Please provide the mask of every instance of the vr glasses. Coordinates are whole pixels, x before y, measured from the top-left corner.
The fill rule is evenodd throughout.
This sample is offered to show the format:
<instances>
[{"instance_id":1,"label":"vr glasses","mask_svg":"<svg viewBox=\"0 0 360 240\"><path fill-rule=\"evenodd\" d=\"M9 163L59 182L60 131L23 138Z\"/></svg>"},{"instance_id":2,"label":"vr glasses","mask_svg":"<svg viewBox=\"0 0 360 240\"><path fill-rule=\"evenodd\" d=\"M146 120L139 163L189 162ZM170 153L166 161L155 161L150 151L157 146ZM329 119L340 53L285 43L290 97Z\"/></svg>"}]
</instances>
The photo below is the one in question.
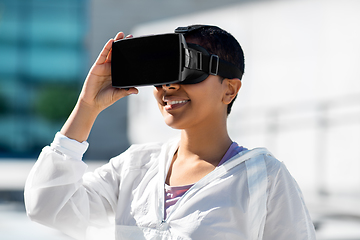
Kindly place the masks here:
<instances>
[{"instance_id":1,"label":"vr glasses","mask_svg":"<svg viewBox=\"0 0 360 240\"><path fill-rule=\"evenodd\" d=\"M194 44L186 43L183 33L190 29L180 27L173 33L125 39L115 41L112 46L112 56L111 65L112 87L125 88L153 85L165 85L174 83L185 84L193 84L198 83L206 79L210 74L214 75L218 75L225 78L237 78L241 79L242 73L237 67L230 63L220 59L217 55L211 54L201 46Z\"/></svg>"}]
</instances>

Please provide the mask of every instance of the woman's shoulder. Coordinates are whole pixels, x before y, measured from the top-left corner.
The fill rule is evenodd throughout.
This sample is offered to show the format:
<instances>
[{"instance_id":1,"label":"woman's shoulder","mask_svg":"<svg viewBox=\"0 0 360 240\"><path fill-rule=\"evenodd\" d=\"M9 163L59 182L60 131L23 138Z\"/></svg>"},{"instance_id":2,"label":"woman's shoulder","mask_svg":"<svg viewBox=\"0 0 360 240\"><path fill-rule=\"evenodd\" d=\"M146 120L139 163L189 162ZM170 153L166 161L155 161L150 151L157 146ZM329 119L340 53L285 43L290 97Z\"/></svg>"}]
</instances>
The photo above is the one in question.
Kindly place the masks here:
<instances>
[{"instance_id":1,"label":"woman's shoulder","mask_svg":"<svg viewBox=\"0 0 360 240\"><path fill-rule=\"evenodd\" d=\"M165 142L155 142L141 143L133 144L123 153L134 154L147 154L151 153L154 154L158 153L159 154L164 151L169 151L170 149L178 146L179 139L174 138L176 139L171 139Z\"/></svg>"},{"instance_id":2,"label":"woman's shoulder","mask_svg":"<svg viewBox=\"0 0 360 240\"><path fill-rule=\"evenodd\" d=\"M265 148L257 148L248 151L253 152L253 155L249 160L253 161L252 163L254 167L252 173L255 174L257 179L261 179L261 176L266 177L268 187L267 191L270 192L278 191L282 192L285 189L291 189L291 191L295 191L300 192L299 188L296 181L284 163L276 158L272 153Z\"/></svg>"},{"instance_id":3,"label":"woman's shoulder","mask_svg":"<svg viewBox=\"0 0 360 240\"><path fill-rule=\"evenodd\" d=\"M125 151L119 155L115 157L110 160L113 164L125 164L130 165L134 167L140 167L153 161L158 162L161 156L171 151L175 148L177 148L178 140L172 139L166 142L159 142L141 143L133 144Z\"/></svg>"},{"instance_id":4,"label":"woman's shoulder","mask_svg":"<svg viewBox=\"0 0 360 240\"><path fill-rule=\"evenodd\" d=\"M284 167L286 170L286 167L283 162L282 162L275 157L273 153L271 153L268 149L264 148L255 148L253 149L247 150L246 154L251 154L253 159L257 159L257 161L264 161L266 166L268 176L276 176L280 170L281 171Z\"/></svg>"}]
</instances>

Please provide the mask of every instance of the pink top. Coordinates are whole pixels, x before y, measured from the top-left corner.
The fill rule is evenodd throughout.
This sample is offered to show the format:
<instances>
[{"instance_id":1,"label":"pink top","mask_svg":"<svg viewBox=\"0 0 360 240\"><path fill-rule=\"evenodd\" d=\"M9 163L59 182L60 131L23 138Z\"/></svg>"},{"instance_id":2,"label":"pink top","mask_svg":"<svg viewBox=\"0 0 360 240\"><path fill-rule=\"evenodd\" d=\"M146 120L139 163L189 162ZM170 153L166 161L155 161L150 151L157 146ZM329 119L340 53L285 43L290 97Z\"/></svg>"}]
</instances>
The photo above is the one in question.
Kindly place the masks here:
<instances>
[{"instance_id":1,"label":"pink top","mask_svg":"<svg viewBox=\"0 0 360 240\"><path fill-rule=\"evenodd\" d=\"M165 218L172 208L176 203L185 193L187 191L193 186L193 184L181 186L170 186L166 184L165 185ZM233 142L221 160L218 165L219 166L221 165L234 156L244 150L246 149L241 146L238 146L238 144L234 142Z\"/></svg>"}]
</instances>

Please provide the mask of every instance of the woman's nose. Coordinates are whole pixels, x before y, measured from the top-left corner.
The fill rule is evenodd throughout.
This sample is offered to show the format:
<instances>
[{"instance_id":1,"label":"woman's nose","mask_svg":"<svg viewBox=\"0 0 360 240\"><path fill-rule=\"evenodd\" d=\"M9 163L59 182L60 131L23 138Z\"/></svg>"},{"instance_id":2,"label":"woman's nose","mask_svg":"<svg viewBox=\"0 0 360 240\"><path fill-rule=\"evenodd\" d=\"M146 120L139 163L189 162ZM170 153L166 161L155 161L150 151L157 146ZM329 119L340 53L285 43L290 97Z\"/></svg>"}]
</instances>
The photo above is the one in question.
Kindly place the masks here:
<instances>
[{"instance_id":1,"label":"woman's nose","mask_svg":"<svg viewBox=\"0 0 360 240\"><path fill-rule=\"evenodd\" d=\"M162 88L166 90L175 90L179 88L180 86L181 85L177 83L174 83L170 84L166 84L162 85Z\"/></svg>"}]
</instances>

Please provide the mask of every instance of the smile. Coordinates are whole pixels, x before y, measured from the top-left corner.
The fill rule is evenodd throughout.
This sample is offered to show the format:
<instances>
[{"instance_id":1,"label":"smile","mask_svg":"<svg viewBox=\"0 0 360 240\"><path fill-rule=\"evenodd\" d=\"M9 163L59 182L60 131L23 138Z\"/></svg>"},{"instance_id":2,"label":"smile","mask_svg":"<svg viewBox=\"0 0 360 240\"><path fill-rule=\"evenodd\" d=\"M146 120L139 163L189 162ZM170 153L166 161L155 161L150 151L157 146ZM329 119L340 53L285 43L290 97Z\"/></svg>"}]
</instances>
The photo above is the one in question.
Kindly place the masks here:
<instances>
[{"instance_id":1,"label":"smile","mask_svg":"<svg viewBox=\"0 0 360 240\"><path fill-rule=\"evenodd\" d=\"M188 102L190 100L184 100L180 101L171 101L167 102L168 105L172 105L184 103Z\"/></svg>"},{"instance_id":2,"label":"smile","mask_svg":"<svg viewBox=\"0 0 360 240\"><path fill-rule=\"evenodd\" d=\"M179 108L180 108L189 102L191 100L171 100L173 101L164 102L166 103L165 108L165 110L173 110Z\"/></svg>"}]
</instances>

